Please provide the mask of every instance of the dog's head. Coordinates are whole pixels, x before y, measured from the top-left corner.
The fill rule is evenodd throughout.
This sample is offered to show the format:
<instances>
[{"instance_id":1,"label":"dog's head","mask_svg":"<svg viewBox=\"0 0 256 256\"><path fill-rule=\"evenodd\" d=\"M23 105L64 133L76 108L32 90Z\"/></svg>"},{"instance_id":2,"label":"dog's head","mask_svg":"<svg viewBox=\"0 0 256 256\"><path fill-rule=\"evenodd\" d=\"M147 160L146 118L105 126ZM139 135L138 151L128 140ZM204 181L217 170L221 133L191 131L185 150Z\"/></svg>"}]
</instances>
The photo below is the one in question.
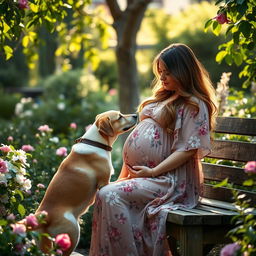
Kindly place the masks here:
<instances>
[{"instance_id":1,"label":"dog's head","mask_svg":"<svg viewBox=\"0 0 256 256\"><path fill-rule=\"evenodd\" d=\"M135 114L130 114L124 115L122 114L118 111L111 110L100 114L96 116L96 121L95 123L98 128L98 130L103 137L115 137L127 131L128 131L136 125L137 121L137 115Z\"/></svg>"}]
</instances>

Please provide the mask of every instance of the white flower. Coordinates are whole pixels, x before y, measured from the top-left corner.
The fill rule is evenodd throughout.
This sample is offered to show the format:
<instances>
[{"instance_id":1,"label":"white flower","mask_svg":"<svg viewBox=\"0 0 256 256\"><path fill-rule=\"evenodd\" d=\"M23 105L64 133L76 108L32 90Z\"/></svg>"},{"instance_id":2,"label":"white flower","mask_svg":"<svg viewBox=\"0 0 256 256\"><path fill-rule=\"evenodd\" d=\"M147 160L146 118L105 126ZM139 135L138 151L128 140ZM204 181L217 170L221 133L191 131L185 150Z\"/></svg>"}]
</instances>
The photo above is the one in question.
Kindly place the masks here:
<instances>
[{"instance_id":1,"label":"white flower","mask_svg":"<svg viewBox=\"0 0 256 256\"><path fill-rule=\"evenodd\" d=\"M110 204L112 206L119 203L120 196L115 192L110 191L110 192L107 193L106 198L106 202Z\"/></svg>"},{"instance_id":2,"label":"white flower","mask_svg":"<svg viewBox=\"0 0 256 256\"><path fill-rule=\"evenodd\" d=\"M49 139L50 141L55 143L58 144L59 142L59 138L57 137L53 137Z\"/></svg>"},{"instance_id":3,"label":"white flower","mask_svg":"<svg viewBox=\"0 0 256 256\"><path fill-rule=\"evenodd\" d=\"M23 104L27 104L32 102L33 101L31 97L26 97L28 98L22 98L20 102Z\"/></svg>"},{"instance_id":4,"label":"white flower","mask_svg":"<svg viewBox=\"0 0 256 256\"><path fill-rule=\"evenodd\" d=\"M26 159L26 152L20 149L20 150L15 151L17 152L17 155L13 155L12 157L12 161L17 162L15 161L19 161L24 164L28 164L26 162L27 157Z\"/></svg>"},{"instance_id":5,"label":"white flower","mask_svg":"<svg viewBox=\"0 0 256 256\"><path fill-rule=\"evenodd\" d=\"M15 107L15 113L17 116L21 114L23 111L23 104L19 103L17 103Z\"/></svg>"},{"instance_id":6,"label":"white flower","mask_svg":"<svg viewBox=\"0 0 256 256\"><path fill-rule=\"evenodd\" d=\"M21 174L17 174L15 178L14 179L18 184L23 185L25 180L25 177Z\"/></svg>"},{"instance_id":7,"label":"white flower","mask_svg":"<svg viewBox=\"0 0 256 256\"><path fill-rule=\"evenodd\" d=\"M29 190L31 187L31 180L27 179L26 178L23 184L23 186L25 190Z\"/></svg>"},{"instance_id":8,"label":"white flower","mask_svg":"<svg viewBox=\"0 0 256 256\"><path fill-rule=\"evenodd\" d=\"M200 146L200 139L196 136L191 136L189 139L188 143L192 148L196 148Z\"/></svg>"},{"instance_id":9,"label":"white flower","mask_svg":"<svg viewBox=\"0 0 256 256\"><path fill-rule=\"evenodd\" d=\"M26 169L22 167L21 168L20 166L19 171L22 175L26 175Z\"/></svg>"},{"instance_id":10,"label":"white flower","mask_svg":"<svg viewBox=\"0 0 256 256\"><path fill-rule=\"evenodd\" d=\"M1 173L0 174L0 184L8 185L7 184L7 178L5 174Z\"/></svg>"},{"instance_id":11,"label":"white flower","mask_svg":"<svg viewBox=\"0 0 256 256\"><path fill-rule=\"evenodd\" d=\"M64 102L61 102L57 104L57 108L60 110L64 110L65 108L66 107Z\"/></svg>"}]
</instances>

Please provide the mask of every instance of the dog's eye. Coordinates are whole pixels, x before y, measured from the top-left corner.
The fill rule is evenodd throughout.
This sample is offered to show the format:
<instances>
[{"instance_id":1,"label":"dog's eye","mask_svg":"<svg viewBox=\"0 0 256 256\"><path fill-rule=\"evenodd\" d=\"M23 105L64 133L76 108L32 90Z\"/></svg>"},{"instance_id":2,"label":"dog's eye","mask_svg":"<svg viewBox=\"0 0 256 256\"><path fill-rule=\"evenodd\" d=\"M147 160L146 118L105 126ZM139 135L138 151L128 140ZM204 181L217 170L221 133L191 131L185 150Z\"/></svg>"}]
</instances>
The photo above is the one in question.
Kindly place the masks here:
<instances>
[{"instance_id":1,"label":"dog's eye","mask_svg":"<svg viewBox=\"0 0 256 256\"><path fill-rule=\"evenodd\" d=\"M123 116L120 114L118 120L120 120Z\"/></svg>"}]
</instances>

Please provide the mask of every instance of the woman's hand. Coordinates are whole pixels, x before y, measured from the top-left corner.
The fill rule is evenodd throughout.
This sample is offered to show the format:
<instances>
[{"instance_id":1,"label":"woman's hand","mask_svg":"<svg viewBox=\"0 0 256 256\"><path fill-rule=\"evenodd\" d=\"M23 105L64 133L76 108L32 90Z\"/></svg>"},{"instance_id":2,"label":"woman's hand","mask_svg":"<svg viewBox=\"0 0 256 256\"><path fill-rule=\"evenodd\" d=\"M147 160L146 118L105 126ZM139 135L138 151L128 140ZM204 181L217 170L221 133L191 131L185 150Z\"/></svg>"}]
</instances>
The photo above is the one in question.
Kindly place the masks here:
<instances>
[{"instance_id":1,"label":"woman's hand","mask_svg":"<svg viewBox=\"0 0 256 256\"><path fill-rule=\"evenodd\" d=\"M132 168L130 167L128 168L130 175L131 178L146 177L153 177L153 174L152 176L153 169L146 166L133 166Z\"/></svg>"}]
</instances>

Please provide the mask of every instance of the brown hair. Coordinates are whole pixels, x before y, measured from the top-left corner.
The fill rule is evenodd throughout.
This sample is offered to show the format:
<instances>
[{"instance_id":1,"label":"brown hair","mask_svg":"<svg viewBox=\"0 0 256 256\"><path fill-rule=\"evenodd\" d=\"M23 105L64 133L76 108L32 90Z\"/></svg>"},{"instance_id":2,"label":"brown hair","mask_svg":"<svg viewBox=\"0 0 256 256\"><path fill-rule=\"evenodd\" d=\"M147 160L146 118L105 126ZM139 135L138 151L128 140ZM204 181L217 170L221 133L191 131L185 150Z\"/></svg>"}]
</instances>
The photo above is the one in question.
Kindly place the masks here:
<instances>
[{"instance_id":1,"label":"brown hair","mask_svg":"<svg viewBox=\"0 0 256 256\"><path fill-rule=\"evenodd\" d=\"M155 58L153 62L153 71L155 75L155 78L152 83L153 89L153 97L147 99L140 104L138 108L139 113L143 108L146 105L153 102L160 102L168 99L173 93L173 92L165 90L160 81L160 75L158 70L159 60L163 61L167 69L175 79L179 85L178 90L179 97L173 101L166 104L163 109L162 114L166 118L162 118L164 121L164 127L173 132L176 116L176 110L178 106L185 103L196 109L198 112L199 108L196 102L191 99L191 95L205 102L208 109L210 122L209 127L211 131L214 127L215 123L215 117L217 114L217 103L215 94L215 90L212 85L208 72L206 70L189 47L183 44L172 44L160 52Z\"/></svg>"}]
</instances>

